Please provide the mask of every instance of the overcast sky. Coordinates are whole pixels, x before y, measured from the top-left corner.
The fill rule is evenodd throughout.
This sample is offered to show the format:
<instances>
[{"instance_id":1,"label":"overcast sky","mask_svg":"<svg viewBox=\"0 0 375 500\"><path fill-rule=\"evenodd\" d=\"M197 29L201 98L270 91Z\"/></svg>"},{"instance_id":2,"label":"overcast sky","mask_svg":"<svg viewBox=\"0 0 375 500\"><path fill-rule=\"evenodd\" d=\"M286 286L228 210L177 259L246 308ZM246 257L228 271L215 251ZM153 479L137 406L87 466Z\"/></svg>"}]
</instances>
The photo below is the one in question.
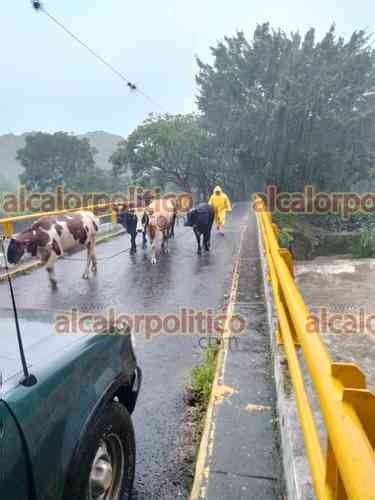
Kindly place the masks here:
<instances>
[{"instance_id":1,"label":"overcast sky","mask_svg":"<svg viewBox=\"0 0 375 500\"><path fill-rule=\"evenodd\" d=\"M206 61L210 60L209 46L241 29L250 37L256 24L269 21L274 28L280 27L288 32L298 30L303 33L313 25L321 36L335 21L338 34L348 37L353 30L366 28L372 33L375 10L374 0L284 0L158 0L44 0L45 7L71 30L120 70L170 113L185 113L195 109L195 55ZM158 108L138 94L129 94L125 85L42 14L34 11L29 0L1 0L0 59L1 90L0 95L0 133L20 133L32 130L54 131L63 130L79 133L95 130L101 130L126 135L146 117L149 112L159 112Z\"/></svg>"}]
</instances>

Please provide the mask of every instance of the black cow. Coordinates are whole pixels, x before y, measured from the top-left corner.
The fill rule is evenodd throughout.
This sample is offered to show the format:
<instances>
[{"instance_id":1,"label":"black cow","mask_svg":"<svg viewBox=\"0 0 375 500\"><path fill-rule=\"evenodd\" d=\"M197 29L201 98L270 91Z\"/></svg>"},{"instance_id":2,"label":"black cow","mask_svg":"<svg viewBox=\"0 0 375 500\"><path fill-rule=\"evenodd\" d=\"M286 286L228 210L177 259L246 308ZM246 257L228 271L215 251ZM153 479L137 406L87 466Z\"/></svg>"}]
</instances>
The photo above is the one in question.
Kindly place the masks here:
<instances>
[{"instance_id":1,"label":"black cow","mask_svg":"<svg viewBox=\"0 0 375 500\"><path fill-rule=\"evenodd\" d=\"M201 244L201 237L203 234L203 245L206 252L210 251L210 245L211 231L214 219L214 210L212 206L207 203L200 203L197 207L193 209L187 214L187 218L184 225L192 227L196 237L198 245L198 249L197 253L200 255L202 251Z\"/></svg>"},{"instance_id":2,"label":"black cow","mask_svg":"<svg viewBox=\"0 0 375 500\"><path fill-rule=\"evenodd\" d=\"M146 248L147 242L146 232L146 228L144 223L143 210L137 209L128 209L124 208L121 210L116 209L117 213L117 218L118 222L124 227L129 234L131 238L131 248L130 253L132 254L136 253L137 248L136 245L136 238L138 233L142 233L143 238L142 245L142 249Z\"/></svg>"}]
</instances>

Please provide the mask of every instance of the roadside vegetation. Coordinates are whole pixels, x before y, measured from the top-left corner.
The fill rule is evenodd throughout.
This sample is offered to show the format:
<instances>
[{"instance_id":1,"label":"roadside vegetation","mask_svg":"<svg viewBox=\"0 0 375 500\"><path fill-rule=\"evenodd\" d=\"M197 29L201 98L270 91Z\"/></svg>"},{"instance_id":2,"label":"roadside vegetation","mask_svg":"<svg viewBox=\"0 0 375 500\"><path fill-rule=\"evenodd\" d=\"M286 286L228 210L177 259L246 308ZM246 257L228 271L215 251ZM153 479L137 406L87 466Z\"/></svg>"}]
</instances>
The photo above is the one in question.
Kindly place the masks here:
<instances>
[{"instance_id":1,"label":"roadside vegetation","mask_svg":"<svg viewBox=\"0 0 375 500\"><path fill-rule=\"evenodd\" d=\"M333 256L337 255L358 258L368 258L375 257L375 214L356 213L351 215L345 222L336 214L311 215L299 214L285 214L275 213L271 216L279 229L278 237L280 246L291 250L296 260L307 260L319 256Z\"/></svg>"},{"instance_id":2,"label":"roadside vegetation","mask_svg":"<svg viewBox=\"0 0 375 500\"><path fill-rule=\"evenodd\" d=\"M358 258L369 258L375 256L375 232L367 228L361 228L360 232L360 236L353 248L353 255Z\"/></svg>"},{"instance_id":3,"label":"roadside vegetation","mask_svg":"<svg viewBox=\"0 0 375 500\"><path fill-rule=\"evenodd\" d=\"M215 345L209 344L203 362L199 365L192 368L191 375L191 382L187 389L188 393L187 399L189 404L195 408L195 419L197 423L197 444L199 444L204 425L204 421L212 390L214 380L216 371L218 351L220 347L215 343Z\"/></svg>"}]
</instances>

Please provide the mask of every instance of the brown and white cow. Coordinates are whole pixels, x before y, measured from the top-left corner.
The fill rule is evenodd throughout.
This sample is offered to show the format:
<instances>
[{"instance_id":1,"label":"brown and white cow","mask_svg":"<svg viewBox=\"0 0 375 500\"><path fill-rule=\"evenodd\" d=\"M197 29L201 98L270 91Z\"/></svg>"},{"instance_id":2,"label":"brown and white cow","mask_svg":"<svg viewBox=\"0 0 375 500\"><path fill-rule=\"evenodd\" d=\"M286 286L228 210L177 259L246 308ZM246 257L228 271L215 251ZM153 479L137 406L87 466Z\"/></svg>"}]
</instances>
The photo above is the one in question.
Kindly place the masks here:
<instances>
[{"instance_id":1,"label":"brown and white cow","mask_svg":"<svg viewBox=\"0 0 375 500\"><path fill-rule=\"evenodd\" d=\"M151 261L152 264L156 264L156 244L158 239L161 239L161 250L165 253L169 252L168 244L169 240L174 234L174 228L177 210L176 209L176 203L174 199L158 199L151 202L146 208L142 219L142 223L148 236L150 245Z\"/></svg>"},{"instance_id":2,"label":"brown and white cow","mask_svg":"<svg viewBox=\"0 0 375 500\"><path fill-rule=\"evenodd\" d=\"M97 218L92 212L86 211L78 211L70 213L53 216L44 216L39 219L29 228L11 238L9 244L7 251L7 259L9 263L16 264L26 252L34 256L38 256L46 267L48 274L50 283L53 287L57 285L57 282L54 271L54 266L58 258L66 252L80 246L86 246L87 250L87 257L86 268L81 278L88 279L91 263L91 269L95 274L97 270L97 265L95 247L95 239L99 223Z\"/></svg>"}]
</instances>

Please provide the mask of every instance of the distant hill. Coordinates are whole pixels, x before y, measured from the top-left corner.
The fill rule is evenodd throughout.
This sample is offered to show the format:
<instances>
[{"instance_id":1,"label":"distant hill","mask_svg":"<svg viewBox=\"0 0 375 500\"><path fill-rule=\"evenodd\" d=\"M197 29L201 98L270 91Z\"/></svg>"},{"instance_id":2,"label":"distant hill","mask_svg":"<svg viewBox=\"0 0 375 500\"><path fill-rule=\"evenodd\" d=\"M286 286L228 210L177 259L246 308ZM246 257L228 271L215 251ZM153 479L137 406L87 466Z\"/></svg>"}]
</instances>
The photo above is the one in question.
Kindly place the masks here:
<instances>
[{"instance_id":1,"label":"distant hill","mask_svg":"<svg viewBox=\"0 0 375 500\"><path fill-rule=\"evenodd\" d=\"M18 180L18 176L23 170L22 166L16 159L16 154L17 150L23 147L25 143L25 138L28 134L26 133L21 135L10 134L0 135L0 191L12 190L16 187ZM95 160L98 167L109 170L112 167L108 160L114 150L123 137L103 131L94 131L77 136L80 138L87 138L92 146L98 150Z\"/></svg>"},{"instance_id":2,"label":"distant hill","mask_svg":"<svg viewBox=\"0 0 375 500\"><path fill-rule=\"evenodd\" d=\"M8 134L0 136L0 191L12 190L16 186L18 179L18 175L22 172L22 167L16 159L16 151L20 148L22 148L25 142L25 134L19 135L11 134Z\"/></svg>"},{"instance_id":3,"label":"distant hill","mask_svg":"<svg viewBox=\"0 0 375 500\"><path fill-rule=\"evenodd\" d=\"M119 142L124 139L123 137L102 131L95 131L80 135L77 137L81 138L86 138L91 142L89 143L99 151L95 157L96 165L101 168L108 170L113 166L107 161L116 148Z\"/></svg>"}]
</instances>

